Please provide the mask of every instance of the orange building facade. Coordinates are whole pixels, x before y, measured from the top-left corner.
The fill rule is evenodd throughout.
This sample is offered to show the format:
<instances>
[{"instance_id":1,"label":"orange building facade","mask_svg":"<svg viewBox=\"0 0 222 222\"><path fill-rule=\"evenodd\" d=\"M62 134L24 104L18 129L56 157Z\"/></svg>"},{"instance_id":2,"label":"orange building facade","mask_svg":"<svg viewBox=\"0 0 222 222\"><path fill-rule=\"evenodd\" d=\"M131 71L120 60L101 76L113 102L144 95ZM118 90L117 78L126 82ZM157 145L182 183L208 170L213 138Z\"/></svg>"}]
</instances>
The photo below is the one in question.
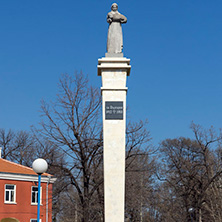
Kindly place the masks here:
<instances>
[{"instance_id":1,"label":"orange building facade","mask_svg":"<svg viewBox=\"0 0 222 222\"><path fill-rule=\"evenodd\" d=\"M0 158L0 221L6 218L14 218L21 222L37 222L37 213L38 191L38 176L31 168L20 165ZM42 176L41 183L40 216L41 222L52 222L52 186L56 179L49 174L45 173Z\"/></svg>"}]
</instances>

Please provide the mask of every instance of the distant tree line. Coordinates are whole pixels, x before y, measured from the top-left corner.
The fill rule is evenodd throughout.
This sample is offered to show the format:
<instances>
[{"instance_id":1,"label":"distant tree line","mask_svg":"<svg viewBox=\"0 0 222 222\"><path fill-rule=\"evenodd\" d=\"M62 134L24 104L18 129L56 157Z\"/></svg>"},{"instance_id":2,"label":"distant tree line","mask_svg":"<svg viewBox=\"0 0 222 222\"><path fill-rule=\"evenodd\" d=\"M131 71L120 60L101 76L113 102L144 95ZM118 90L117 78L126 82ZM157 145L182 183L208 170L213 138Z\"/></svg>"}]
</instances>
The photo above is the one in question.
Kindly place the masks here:
<instances>
[{"instance_id":1,"label":"distant tree line","mask_svg":"<svg viewBox=\"0 0 222 222\"><path fill-rule=\"evenodd\" d=\"M31 166L34 159L40 157L46 159L49 165L49 172L58 178L54 185L53 196L53 222L94 222L104 221L103 166L103 143L101 115L101 96L99 90L89 85L88 79L81 72L73 76L63 75L59 82L59 90L56 100L50 103L42 101L41 111L42 111L40 127L32 127L29 132L0 129L0 145L2 149L2 158L27 166ZM191 125L194 137L190 138L183 137L163 140L158 147L152 147L150 134L147 128L147 121L133 122L128 121L126 133L126 196L125 213L126 221L139 222L172 222L203 221L222 222L222 181L221 177L222 167L222 133L215 131L213 127L207 130L193 123Z\"/></svg>"}]
</instances>

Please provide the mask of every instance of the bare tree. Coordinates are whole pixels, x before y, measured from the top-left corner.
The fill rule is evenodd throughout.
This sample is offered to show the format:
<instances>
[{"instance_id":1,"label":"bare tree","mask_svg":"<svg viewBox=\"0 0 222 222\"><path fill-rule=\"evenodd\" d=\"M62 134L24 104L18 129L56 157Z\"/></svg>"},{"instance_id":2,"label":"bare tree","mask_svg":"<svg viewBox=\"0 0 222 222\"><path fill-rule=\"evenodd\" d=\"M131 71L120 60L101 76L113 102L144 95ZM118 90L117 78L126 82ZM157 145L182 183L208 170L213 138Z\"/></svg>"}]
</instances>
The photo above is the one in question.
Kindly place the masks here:
<instances>
[{"instance_id":1,"label":"bare tree","mask_svg":"<svg viewBox=\"0 0 222 222\"><path fill-rule=\"evenodd\" d=\"M11 131L13 130L9 130L8 132L4 129L0 129L0 145L2 148L2 158L6 159L13 151L14 150L13 143L15 136L14 132Z\"/></svg>"},{"instance_id":2,"label":"bare tree","mask_svg":"<svg viewBox=\"0 0 222 222\"><path fill-rule=\"evenodd\" d=\"M93 214L90 213L92 208L92 200L103 180L100 174L99 178L96 170L99 170L102 159L102 135L100 117L101 97L98 90L88 85L88 81L81 72L73 77L64 74L59 83L60 92L57 96L56 102L49 105L45 102L42 102L42 111L43 117L41 134L48 140L52 142L62 149L65 155L66 163L57 164L53 167L57 167L67 179L70 182L62 189L74 190L77 194L78 200L75 201L79 206L79 212L78 216L82 221L92 221Z\"/></svg>"},{"instance_id":3,"label":"bare tree","mask_svg":"<svg viewBox=\"0 0 222 222\"><path fill-rule=\"evenodd\" d=\"M3 159L7 159L11 161L16 162L23 165L30 166L31 166L32 162L34 158L35 154L34 149L35 151L35 139L31 133L26 131L22 131L22 130L15 132L11 130L6 131L5 129L0 129L0 147L2 147L2 157Z\"/></svg>"},{"instance_id":4,"label":"bare tree","mask_svg":"<svg viewBox=\"0 0 222 222\"><path fill-rule=\"evenodd\" d=\"M179 221L189 221L190 217L188 210L191 206L195 208L195 212L194 216L197 221L201 222L206 220L213 221L213 217L209 210L210 203L208 200L208 194L221 173L221 168L216 167L215 162L216 158L214 150L221 141L222 139L222 134L217 135L212 127L207 131L202 129L199 125L192 124L191 127L195 136L194 141L188 138L168 139L161 143L160 150L162 153L162 175L166 175L161 178L164 182L164 186L167 186L169 191L173 196L176 202L180 202L178 205L182 206L182 212L180 211L178 215L184 215ZM171 216L172 220L175 215L176 210Z\"/></svg>"},{"instance_id":5,"label":"bare tree","mask_svg":"<svg viewBox=\"0 0 222 222\"><path fill-rule=\"evenodd\" d=\"M137 123L128 122L126 130L126 202L125 213L127 218L131 221L143 221L144 215L151 209L150 204L152 192L152 187L154 182L155 164L155 160L154 156L155 152L153 148L150 143L151 138L149 132L146 128L147 122L141 121Z\"/></svg>"}]
</instances>

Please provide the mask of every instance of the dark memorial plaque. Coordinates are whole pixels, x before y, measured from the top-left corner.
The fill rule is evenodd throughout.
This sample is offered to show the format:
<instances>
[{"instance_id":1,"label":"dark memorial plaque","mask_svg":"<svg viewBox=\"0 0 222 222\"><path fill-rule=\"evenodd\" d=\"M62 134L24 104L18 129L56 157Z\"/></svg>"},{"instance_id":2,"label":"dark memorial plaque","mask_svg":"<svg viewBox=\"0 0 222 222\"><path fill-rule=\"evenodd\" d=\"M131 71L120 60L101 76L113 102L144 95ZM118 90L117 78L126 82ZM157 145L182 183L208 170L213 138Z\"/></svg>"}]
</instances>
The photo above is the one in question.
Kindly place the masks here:
<instances>
[{"instance_id":1,"label":"dark memorial plaque","mask_svg":"<svg viewBox=\"0 0 222 222\"><path fill-rule=\"evenodd\" d=\"M105 119L108 120L123 120L123 102L117 101L108 101L110 102L105 102Z\"/></svg>"}]
</instances>

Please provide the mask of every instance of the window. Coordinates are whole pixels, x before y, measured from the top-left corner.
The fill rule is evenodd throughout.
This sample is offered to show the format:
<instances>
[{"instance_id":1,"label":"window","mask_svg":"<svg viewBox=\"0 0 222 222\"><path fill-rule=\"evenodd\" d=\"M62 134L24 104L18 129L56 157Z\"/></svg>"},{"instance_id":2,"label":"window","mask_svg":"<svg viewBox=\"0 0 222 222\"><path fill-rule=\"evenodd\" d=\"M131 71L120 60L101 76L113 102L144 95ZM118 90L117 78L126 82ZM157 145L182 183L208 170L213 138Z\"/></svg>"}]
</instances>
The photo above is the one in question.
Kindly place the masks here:
<instances>
[{"instance_id":1,"label":"window","mask_svg":"<svg viewBox=\"0 0 222 222\"><path fill-rule=\"evenodd\" d=\"M38 187L32 187L32 196L31 203L37 204L38 202Z\"/></svg>"},{"instance_id":2,"label":"window","mask_svg":"<svg viewBox=\"0 0 222 222\"><path fill-rule=\"evenodd\" d=\"M31 203L33 204L37 204L38 202L38 187L34 186L32 186L31 195ZM40 195L42 195L42 187L40 190ZM40 200L41 202L41 197Z\"/></svg>"},{"instance_id":3,"label":"window","mask_svg":"<svg viewBox=\"0 0 222 222\"><path fill-rule=\"evenodd\" d=\"M15 200L16 196L15 198L16 192L16 186L11 184L6 184L5 187L5 203L15 203Z\"/></svg>"}]
</instances>

